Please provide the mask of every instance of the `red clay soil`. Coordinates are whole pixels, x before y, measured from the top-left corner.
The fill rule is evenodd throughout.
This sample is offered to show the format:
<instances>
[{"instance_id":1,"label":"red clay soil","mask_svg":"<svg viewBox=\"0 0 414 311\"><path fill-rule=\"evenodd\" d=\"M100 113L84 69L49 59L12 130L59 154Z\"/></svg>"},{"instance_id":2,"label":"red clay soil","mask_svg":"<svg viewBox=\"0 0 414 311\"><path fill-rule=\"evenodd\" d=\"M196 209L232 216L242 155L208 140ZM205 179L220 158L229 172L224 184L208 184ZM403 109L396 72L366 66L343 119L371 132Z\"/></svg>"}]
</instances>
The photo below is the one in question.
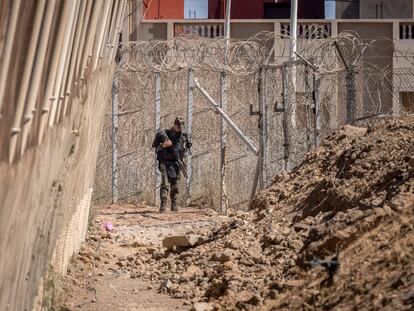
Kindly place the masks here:
<instances>
[{"instance_id":1,"label":"red clay soil","mask_svg":"<svg viewBox=\"0 0 414 311\"><path fill-rule=\"evenodd\" d=\"M270 187L258 194L253 203L253 210L247 213L235 212L227 219L222 219L223 224L206 226L189 230L204 236L208 240L199 246L172 252L159 248L148 251L149 247L144 245L134 252L129 277L137 279L149 279L159 292L189 304L197 310L414 310L414 115L403 118L378 121L366 129L346 126L326 139L320 147L308 154L304 162L291 172L277 176ZM121 272L125 270L122 265L114 268Z\"/></svg>"},{"instance_id":2,"label":"red clay soil","mask_svg":"<svg viewBox=\"0 0 414 311\"><path fill-rule=\"evenodd\" d=\"M207 308L218 309L272 309L301 310L305 309L370 310L376 309L407 310L414 308L414 185L414 116L402 119L382 120L366 129L347 126L326 139L321 146L309 154L300 166L292 172L276 176L272 186L259 194L254 202L254 211L248 214L240 214L210 236L211 241L202 245L177 254L171 254L157 261L159 283L177 279L178 286L168 291L171 296L209 303Z\"/></svg>"}]
</instances>

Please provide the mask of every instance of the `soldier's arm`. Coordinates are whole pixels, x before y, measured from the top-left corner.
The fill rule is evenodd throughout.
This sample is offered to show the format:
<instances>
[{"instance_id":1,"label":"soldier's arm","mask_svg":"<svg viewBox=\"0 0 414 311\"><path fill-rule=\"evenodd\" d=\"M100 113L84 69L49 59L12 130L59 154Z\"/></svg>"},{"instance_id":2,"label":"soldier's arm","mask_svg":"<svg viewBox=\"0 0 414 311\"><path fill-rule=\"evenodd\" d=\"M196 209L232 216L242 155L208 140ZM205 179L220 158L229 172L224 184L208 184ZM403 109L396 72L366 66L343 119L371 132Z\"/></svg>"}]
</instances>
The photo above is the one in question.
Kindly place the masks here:
<instances>
[{"instance_id":1,"label":"soldier's arm","mask_svg":"<svg viewBox=\"0 0 414 311\"><path fill-rule=\"evenodd\" d=\"M186 133L185 135L186 141L186 147L189 151L191 149L192 145L192 141L190 136Z\"/></svg>"},{"instance_id":2,"label":"soldier's arm","mask_svg":"<svg viewBox=\"0 0 414 311\"><path fill-rule=\"evenodd\" d=\"M159 147L160 145L160 138L158 134L160 133L156 133L156 134L153 141L152 146L154 148Z\"/></svg>"},{"instance_id":3,"label":"soldier's arm","mask_svg":"<svg viewBox=\"0 0 414 311\"><path fill-rule=\"evenodd\" d=\"M164 131L160 131L155 135L158 137L157 141L157 145L156 147L168 148L169 147L173 144L167 135Z\"/></svg>"}]
</instances>

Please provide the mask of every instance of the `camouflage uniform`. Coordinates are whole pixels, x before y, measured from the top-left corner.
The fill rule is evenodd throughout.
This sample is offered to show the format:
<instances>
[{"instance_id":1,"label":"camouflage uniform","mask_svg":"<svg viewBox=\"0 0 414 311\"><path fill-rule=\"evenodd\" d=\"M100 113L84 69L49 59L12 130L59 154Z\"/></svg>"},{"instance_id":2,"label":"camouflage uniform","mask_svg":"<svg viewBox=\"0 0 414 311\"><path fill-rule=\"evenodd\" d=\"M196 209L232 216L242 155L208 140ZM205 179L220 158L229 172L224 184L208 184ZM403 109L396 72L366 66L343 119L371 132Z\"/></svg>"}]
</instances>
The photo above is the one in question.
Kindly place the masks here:
<instances>
[{"instance_id":1,"label":"camouflage uniform","mask_svg":"<svg viewBox=\"0 0 414 311\"><path fill-rule=\"evenodd\" d=\"M161 181L160 198L161 202L160 211L164 211L168 197L168 193L170 194L171 204L171 210L176 211L177 209L178 184L180 173L180 167L176 158L177 155L182 159L184 159L186 151L192 146L188 135L184 132L177 133L172 129L166 129L158 132L156 135L153 142L153 147L157 148L157 158L161 175ZM172 143L172 147L162 148L161 144L169 139ZM178 121L182 124L184 122Z\"/></svg>"}]
</instances>

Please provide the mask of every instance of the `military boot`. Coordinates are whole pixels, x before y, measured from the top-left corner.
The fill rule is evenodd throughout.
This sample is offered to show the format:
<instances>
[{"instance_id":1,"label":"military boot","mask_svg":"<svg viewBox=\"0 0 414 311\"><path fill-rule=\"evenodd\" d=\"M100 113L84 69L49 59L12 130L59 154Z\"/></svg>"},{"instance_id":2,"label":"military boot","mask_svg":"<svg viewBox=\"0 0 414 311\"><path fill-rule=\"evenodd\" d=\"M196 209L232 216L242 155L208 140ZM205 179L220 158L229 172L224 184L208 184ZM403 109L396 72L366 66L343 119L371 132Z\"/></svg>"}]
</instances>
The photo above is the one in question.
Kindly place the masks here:
<instances>
[{"instance_id":1,"label":"military boot","mask_svg":"<svg viewBox=\"0 0 414 311\"><path fill-rule=\"evenodd\" d=\"M166 211L165 205L166 207L166 202L165 201L161 201L159 212L162 213Z\"/></svg>"},{"instance_id":2,"label":"military boot","mask_svg":"<svg viewBox=\"0 0 414 311\"><path fill-rule=\"evenodd\" d=\"M171 211L176 212L178 211L176 202L172 202L171 205Z\"/></svg>"}]
</instances>

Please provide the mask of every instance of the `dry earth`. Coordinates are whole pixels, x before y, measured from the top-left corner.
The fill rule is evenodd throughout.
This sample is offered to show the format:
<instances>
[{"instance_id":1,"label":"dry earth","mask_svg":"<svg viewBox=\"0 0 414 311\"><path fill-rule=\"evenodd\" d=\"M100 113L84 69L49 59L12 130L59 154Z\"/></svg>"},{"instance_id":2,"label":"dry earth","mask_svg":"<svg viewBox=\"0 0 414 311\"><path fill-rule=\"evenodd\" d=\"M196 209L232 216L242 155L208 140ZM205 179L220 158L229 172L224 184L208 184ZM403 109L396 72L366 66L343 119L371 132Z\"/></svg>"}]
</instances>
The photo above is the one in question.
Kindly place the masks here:
<instances>
[{"instance_id":1,"label":"dry earth","mask_svg":"<svg viewBox=\"0 0 414 311\"><path fill-rule=\"evenodd\" d=\"M95 221L88 233L87 241L78 255L71 262L68 275L63 281L63 294L59 300L59 304L70 310L155 310L190 310L190 302L183 299L173 299L159 291L159 282L153 275L157 273L155 259L150 259L148 264L140 260L147 256L156 258L161 249L161 243L164 237L174 234L181 234L193 231L203 232L220 226L226 219L208 210L186 209L176 213L168 212L164 214L160 214L155 207L130 204L126 205L112 205L100 206L95 209ZM109 221L115 226L112 231L108 232L102 228L102 224Z\"/></svg>"},{"instance_id":2,"label":"dry earth","mask_svg":"<svg viewBox=\"0 0 414 311\"><path fill-rule=\"evenodd\" d=\"M106 294L114 304L122 302L116 310L137 310L141 307L156 310L192 309L201 310L414 310L414 116L399 119L380 120L366 129L347 126L327 138L320 147L308 154L304 162L291 172L276 176L271 186L258 194L249 213L236 212L226 218L200 211L162 215L147 211L121 214L114 218L116 233L92 232L85 248L74 262L70 274L77 286L70 285L72 296L67 305L74 309L81 303L85 292L96 293L96 302L91 303L93 295L87 297L90 310L107 300L98 293ZM194 247L177 249L173 251L159 248L163 235L193 232L205 237L204 242ZM120 296L110 285L124 279L125 293ZM101 211L97 222L115 216L114 211L106 215ZM122 212L125 207L116 207Z\"/></svg>"}]
</instances>

